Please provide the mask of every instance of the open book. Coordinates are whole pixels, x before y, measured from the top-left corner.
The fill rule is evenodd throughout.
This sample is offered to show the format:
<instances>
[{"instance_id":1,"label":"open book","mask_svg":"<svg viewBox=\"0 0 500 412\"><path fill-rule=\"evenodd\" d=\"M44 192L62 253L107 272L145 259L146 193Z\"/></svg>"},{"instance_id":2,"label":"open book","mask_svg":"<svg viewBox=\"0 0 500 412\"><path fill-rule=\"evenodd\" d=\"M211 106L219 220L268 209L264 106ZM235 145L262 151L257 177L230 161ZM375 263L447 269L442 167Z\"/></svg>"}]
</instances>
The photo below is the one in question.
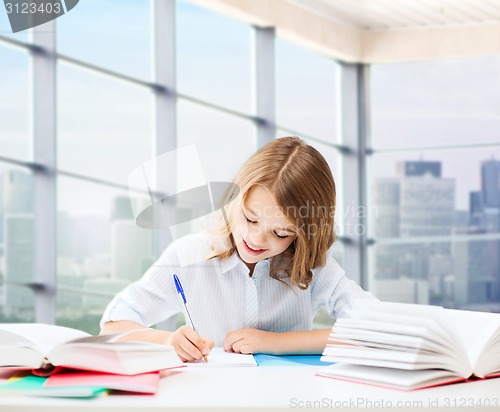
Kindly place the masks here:
<instances>
[{"instance_id":1,"label":"open book","mask_svg":"<svg viewBox=\"0 0 500 412\"><path fill-rule=\"evenodd\" d=\"M415 389L466 380L470 378L486 378L500 376L500 314L445 309L441 307L424 305L406 304L359 300L355 302L349 318L338 319L332 329L322 360L337 363L321 369L318 374L322 376L331 377L406 390Z\"/></svg>"},{"instance_id":2,"label":"open book","mask_svg":"<svg viewBox=\"0 0 500 412\"><path fill-rule=\"evenodd\" d=\"M0 368L35 369L42 373L46 371L48 375L53 368L58 366L76 369L104 372L127 375L132 375L183 366L182 362L172 346L138 342L112 342L127 333L109 335L93 336L79 330L58 326L43 324L0 324Z\"/></svg>"},{"instance_id":3,"label":"open book","mask_svg":"<svg viewBox=\"0 0 500 412\"><path fill-rule=\"evenodd\" d=\"M188 367L234 367L251 366L249 367L257 366L257 363L253 355L230 352L226 352L223 347L214 347L210 352L208 356L208 362L203 361L205 360L187 362L186 365Z\"/></svg>"}]
</instances>

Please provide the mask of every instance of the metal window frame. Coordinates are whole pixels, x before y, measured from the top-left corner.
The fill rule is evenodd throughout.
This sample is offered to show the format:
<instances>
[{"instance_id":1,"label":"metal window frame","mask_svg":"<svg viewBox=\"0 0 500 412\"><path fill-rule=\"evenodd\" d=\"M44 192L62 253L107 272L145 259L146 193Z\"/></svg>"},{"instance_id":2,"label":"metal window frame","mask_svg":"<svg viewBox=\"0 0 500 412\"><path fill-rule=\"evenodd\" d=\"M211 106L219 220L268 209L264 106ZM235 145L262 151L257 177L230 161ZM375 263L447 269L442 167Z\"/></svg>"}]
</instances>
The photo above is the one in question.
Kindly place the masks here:
<instances>
[{"instance_id":1,"label":"metal window frame","mask_svg":"<svg viewBox=\"0 0 500 412\"><path fill-rule=\"evenodd\" d=\"M367 220L362 213L350 212L367 210L366 161L368 130L368 101L367 97L369 72L367 65L361 64L339 63L338 90L338 134L342 140L342 145L350 149L340 152L342 163L342 172L341 185L343 193L343 203L347 232L342 238L344 246L344 268L349 276L363 287L367 288L368 275L367 246L368 242L367 233Z\"/></svg>"},{"instance_id":2,"label":"metal window frame","mask_svg":"<svg viewBox=\"0 0 500 412\"><path fill-rule=\"evenodd\" d=\"M55 22L51 21L43 26L34 28L32 34L33 49L32 66L32 75L33 99L32 116L33 162L42 166L34 171L34 250L33 263L34 283L30 285L35 294L35 318L37 322L48 323L55 323L56 309L56 186L55 171L57 170L56 137L56 61L54 57L55 49Z\"/></svg>"},{"instance_id":3,"label":"metal window frame","mask_svg":"<svg viewBox=\"0 0 500 412\"><path fill-rule=\"evenodd\" d=\"M276 135L275 80L275 29L270 27L263 28L254 26L253 31L252 63L253 65L253 83L252 91L254 94L254 108L256 115L254 121L257 131L257 147L261 147L275 139Z\"/></svg>"},{"instance_id":4,"label":"metal window frame","mask_svg":"<svg viewBox=\"0 0 500 412\"><path fill-rule=\"evenodd\" d=\"M176 0L154 0L152 10L153 37L154 85L154 154L158 155L173 150L177 147L176 131L177 117L176 76L176 51L175 46ZM158 257L168 245L168 237L164 231L155 231L155 251ZM161 179L161 171L157 170L157 179Z\"/></svg>"}]
</instances>

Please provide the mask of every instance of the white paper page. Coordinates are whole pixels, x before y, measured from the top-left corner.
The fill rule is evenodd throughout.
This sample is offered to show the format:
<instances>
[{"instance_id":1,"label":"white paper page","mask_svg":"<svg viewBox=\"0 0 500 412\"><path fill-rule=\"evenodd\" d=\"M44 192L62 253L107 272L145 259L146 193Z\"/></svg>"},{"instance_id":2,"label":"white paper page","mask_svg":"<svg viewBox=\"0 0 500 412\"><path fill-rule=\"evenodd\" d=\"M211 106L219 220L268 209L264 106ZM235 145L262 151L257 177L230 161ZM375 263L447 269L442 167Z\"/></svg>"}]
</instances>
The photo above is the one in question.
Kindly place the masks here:
<instances>
[{"instance_id":1,"label":"white paper page","mask_svg":"<svg viewBox=\"0 0 500 412\"><path fill-rule=\"evenodd\" d=\"M420 328L428 329L432 333L429 337L433 340L446 346L453 347L454 340L447 335L445 325L441 321L441 314L445 312L442 307L423 305L405 304L389 302L374 302L368 301L365 308L365 303L357 303L357 308L349 311L350 317L357 319L361 322L379 322L386 325L391 325L393 333L412 334L411 329L415 327L417 331ZM424 336L420 332L415 336ZM401 329L399 333L397 329ZM385 331L391 332L389 329Z\"/></svg>"},{"instance_id":2,"label":"white paper page","mask_svg":"<svg viewBox=\"0 0 500 412\"><path fill-rule=\"evenodd\" d=\"M445 315L449 325L454 331L457 337L461 341L466 352L471 366L474 366L484 346L492 335L500 326L500 314L447 309Z\"/></svg>"},{"instance_id":3,"label":"white paper page","mask_svg":"<svg viewBox=\"0 0 500 412\"><path fill-rule=\"evenodd\" d=\"M203 360L190 362L185 363L189 367L223 367L246 366L258 366L252 354L250 355L242 354L231 352L225 352L223 348L219 347L214 347L208 356L208 363Z\"/></svg>"},{"instance_id":4,"label":"white paper page","mask_svg":"<svg viewBox=\"0 0 500 412\"><path fill-rule=\"evenodd\" d=\"M340 364L334 364L319 370L319 374L323 375L356 380L374 384L385 385L402 388L408 388L417 387L423 384L432 382L437 379L442 381L451 380L457 377L448 371L438 370L424 370L412 371L387 368L381 368L365 366Z\"/></svg>"},{"instance_id":5,"label":"white paper page","mask_svg":"<svg viewBox=\"0 0 500 412\"><path fill-rule=\"evenodd\" d=\"M59 326L43 324L28 323L24 324L0 324L0 331L5 330L9 332L18 334L34 343L35 347L44 355L48 353L51 348L70 340L90 336L90 335L85 332L69 328Z\"/></svg>"},{"instance_id":6,"label":"white paper page","mask_svg":"<svg viewBox=\"0 0 500 412\"><path fill-rule=\"evenodd\" d=\"M335 333L329 333L329 341L339 342L339 341L362 346L377 346L377 344L384 345L391 345L395 348L393 349L400 348L399 350L409 350L412 348L422 350L429 350L441 353L444 351L442 346L424 338L406 335L401 335L382 332L378 332L366 330L358 330L339 327L335 327Z\"/></svg>"}]
</instances>

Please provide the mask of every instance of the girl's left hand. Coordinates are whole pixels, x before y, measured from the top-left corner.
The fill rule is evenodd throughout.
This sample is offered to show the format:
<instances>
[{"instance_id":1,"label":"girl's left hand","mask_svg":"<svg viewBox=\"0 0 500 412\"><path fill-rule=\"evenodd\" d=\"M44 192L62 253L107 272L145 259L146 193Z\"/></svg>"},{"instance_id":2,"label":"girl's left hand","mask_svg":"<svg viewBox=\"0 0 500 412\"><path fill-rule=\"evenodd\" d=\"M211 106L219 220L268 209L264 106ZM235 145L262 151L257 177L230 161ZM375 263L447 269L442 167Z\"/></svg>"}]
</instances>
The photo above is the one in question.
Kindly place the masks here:
<instances>
[{"instance_id":1,"label":"girl's left hand","mask_svg":"<svg viewBox=\"0 0 500 412\"><path fill-rule=\"evenodd\" d=\"M257 329L247 328L246 328L228 332L225 337L223 345L225 351L234 352L245 354L264 353L273 353L273 343L276 343L277 333L273 332L262 331Z\"/></svg>"}]
</instances>

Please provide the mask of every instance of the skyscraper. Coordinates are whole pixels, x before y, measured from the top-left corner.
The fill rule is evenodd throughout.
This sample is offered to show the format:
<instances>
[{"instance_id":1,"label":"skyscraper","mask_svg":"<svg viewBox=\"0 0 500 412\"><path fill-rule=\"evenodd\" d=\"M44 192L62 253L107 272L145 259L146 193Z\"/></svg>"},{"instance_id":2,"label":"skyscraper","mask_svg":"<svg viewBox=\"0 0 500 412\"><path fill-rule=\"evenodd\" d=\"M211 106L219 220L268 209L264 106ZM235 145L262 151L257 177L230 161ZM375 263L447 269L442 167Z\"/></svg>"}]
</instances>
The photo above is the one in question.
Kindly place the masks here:
<instances>
[{"instance_id":1,"label":"skyscraper","mask_svg":"<svg viewBox=\"0 0 500 412\"><path fill-rule=\"evenodd\" d=\"M153 261L153 252L152 231L138 227L135 222L129 198L124 196L119 196L113 199L113 207L111 227L111 277L113 280L132 281L137 280L144 272Z\"/></svg>"},{"instance_id":2,"label":"skyscraper","mask_svg":"<svg viewBox=\"0 0 500 412\"><path fill-rule=\"evenodd\" d=\"M455 213L455 179L441 178L441 162L405 161L397 164L399 177L379 179L375 181L373 194L378 212L376 219L373 223L375 236L379 238L404 238L445 236L451 234ZM392 283L382 282L379 287L386 288L390 284L392 288L397 288L397 280L401 279L400 287L411 284L418 288L418 294L405 295L404 299L408 299L412 296L419 296L418 301L423 303L421 292L426 290L428 294L430 285L434 294L444 289L441 285L447 274L443 264L438 265L438 262L446 262L450 255L450 242L425 242L416 244L411 242L401 244L379 245L375 247L375 283L379 279L394 279ZM435 270L439 266L443 267L436 276L430 273L431 269ZM399 300L404 298L398 291L397 295Z\"/></svg>"},{"instance_id":3,"label":"skyscraper","mask_svg":"<svg viewBox=\"0 0 500 412\"><path fill-rule=\"evenodd\" d=\"M483 197L484 208L496 208L500 207L500 161L493 159L481 162L481 189Z\"/></svg>"},{"instance_id":4,"label":"skyscraper","mask_svg":"<svg viewBox=\"0 0 500 412\"><path fill-rule=\"evenodd\" d=\"M33 176L29 173L17 170L8 170L3 173L3 209L4 231L5 274L7 282L4 314L8 315L14 315L28 319L33 315L34 303L33 292L21 286L17 286L16 283L24 283L33 281L34 267L33 255L34 251L33 221L34 199L34 185Z\"/></svg>"},{"instance_id":5,"label":"skyscraper","mask_svg":"<svg viewBox=\"0 0 500 412\"><path fill-rule=\"evenodd\" d=\"M24 171L18 170L6 170L3 174L3 205L4 215L15 213L33 213L34 209L34 186L33 175Z\"/></svg>"},{"instance_id":6,"label":"skyscraper","mask_svg":"<svg viewBox=\"0 0 500 412\"><path fill-rule=\"evenodd\" d=\"M24 283L33 281L34 267L33 255L34 251L33 232L33 214L19 214L7 214L5 217L5 263L7 284L6 291L6 306L4 312L7 316L14 315L18 317L28 318L34 307L34 297L32 291L24 287L17 285Z\"/></svg>"},{"instance_id":7,"label":"skyscraper","mask_svg":"<svg viewBox=\"0 0 500 412\"><path fill-rule=\"evenodd\" d=\"M377 216L373 216L374 233L376 237L399 237L399 219L400 197L400 179L396 178L392 179L388 178L376 179L374 183L373 197L374 203L377 209Z\"/></svg>"},{"instance_id":8,"label":"skyscraper","mask_svg":"<svg viewBox=\"0 0 500 412\"><path fill-rule=\"evenodd\" d=\"M128 196L118 196L113 199L113 203L112 220L129 220L134 218L130 200Z\"/></svg>"},{"instance_id":9,"label":"skyscraper","mask_svg":"<svg viewBox=\"0 0 500 412\"><path fill-rule=\"evenodd\" d=\"M472 226L479 227L483 224L482 221L484 210L483 197L483 193L480 191L472 191L469 195L469 207L470 225Z\"/></svg>"},{"instance_id":10,"label":"skyscraper","mask_svg":"<svg viewBox=\"0 0 500 412\"><path fill-rule=\"evenodd\" d=\"M496 252L497 242L488 240L471 240L454 242L453 246L454 266L454 300L457 307L473 304L482 304L496 300L496 295L498 292L498 282L496 277L497 263ZM470 228L466 229L457 229L456 233L464 235L479 235L487 233L484 229L476 228Z\"/></svg>"},{"instance_id":11,"label":"skyscraper","mask_svg":"<svg viewBox=\"0 0 500 412\"><path fill-rule=\"evenodd\" d=\"M420 176L424 176L428 175L437 178L441 178L441 162L437 161L427 161L422 160L418 161L408 161L398 162L397 167L398 174L403 177Z\"/></svg>"},{"instance_id":12,"label":"skyscraper","mask_svg":"<svg viewBox=\"0 0 500 412\"><path fill-rule=\"evenodd\" d=\"M413 177L402 178L400 184L400 237L415 236L431 236L450 235L453 225L453 221L455 206L455 180L446 178L437 178L428 175L421 177Z\"/></svg>"}]
</instances>

